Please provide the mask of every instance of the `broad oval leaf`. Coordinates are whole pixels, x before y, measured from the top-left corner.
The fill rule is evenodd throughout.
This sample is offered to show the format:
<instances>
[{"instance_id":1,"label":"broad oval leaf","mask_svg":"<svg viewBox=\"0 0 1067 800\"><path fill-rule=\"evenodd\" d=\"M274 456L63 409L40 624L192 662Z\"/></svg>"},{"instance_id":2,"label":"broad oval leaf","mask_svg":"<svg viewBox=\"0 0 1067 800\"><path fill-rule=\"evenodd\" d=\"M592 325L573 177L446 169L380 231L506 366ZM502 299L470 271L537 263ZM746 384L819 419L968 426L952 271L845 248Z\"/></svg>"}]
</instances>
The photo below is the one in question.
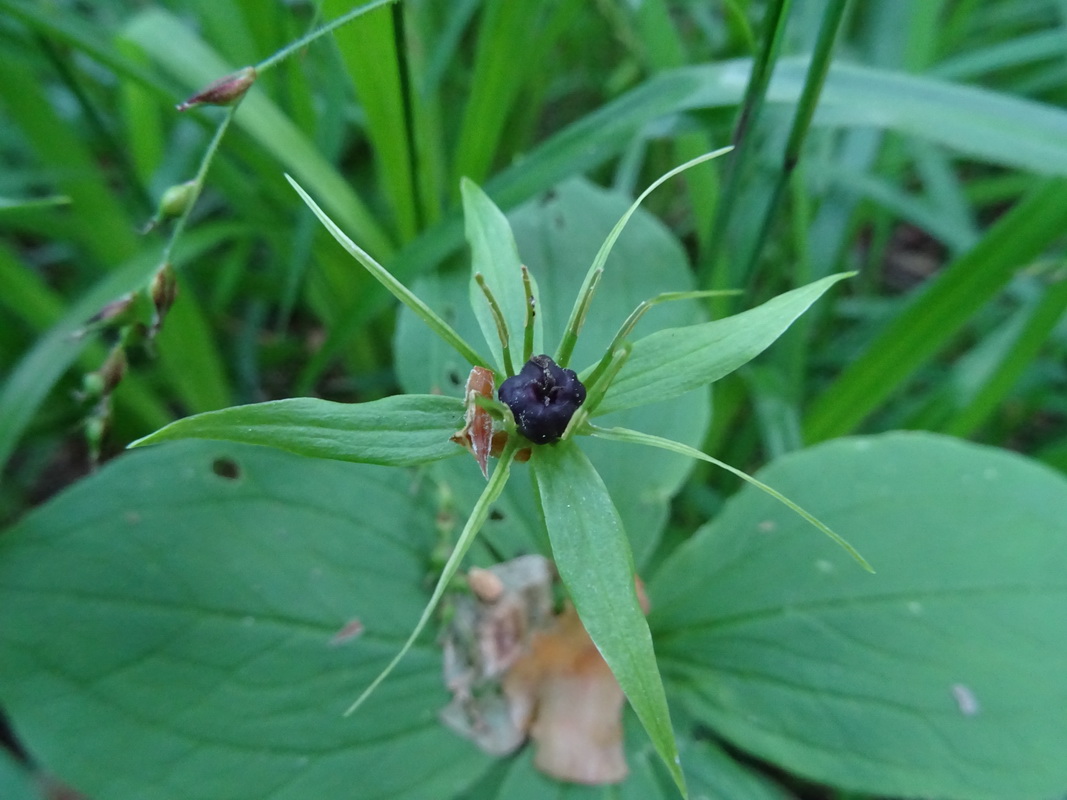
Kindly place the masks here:
<instances>
[{"instance_id":1,"label":"broad oval leaf","mask_svg":"<svg viewBox=\"0 0 1067 800\"><path fill-rule=\"evenodd\" d=\"M228 408L181 419L135 442L131 446L149 445L169 440L194 438L219 440L269 446L306 456L391 466L410 466L445 458L463 452L449 437L463 426L463 403L459 399L429 395L400 395L366 403L344 404L313 398L294 398Z\"/></svg>"},{"instance_id":2,"label":"broad oval leaf","mask_svg":"<svg viewBox=\"0 0 1067 800\"><path fill-rule=\"evenodd\" d=\"M1060 475L1015 454L927 434L890 434L837 441L784 457L759 474L854 541L878 570L875 576L863 572L832 544L811 539L799 520L758 491L745 489L729 502L721 515L671 556L649 587L656 601L650 618L666 679L679 683L688 710L735 744L801 775L852 790L880 795L1036 800L1060 795L1067 784L1067 680L1063 677L1067 656L1067 550L1063 546L1067 483Z\"/></svg>"},{"instance_id":3,"label":"broad oval leaf","mask_svg":"<svg viewBox=\"0 0 1067 800\"><path fill-rule=\"evenodd\" d=\"M853 274L843 273L827 277L777 296L755 308L723 319L689 326L658 331L634 342L632 352L594 415L598 415L673 398L722 378L764 351L833 284Z\"/></svg>"},{"instance_id":4,"label":"broad oval leaf","mask_svg":"<svg viewBox=\"0 0 1067 800\"><path fill-rule=\"evenodd\" d=\"M657 750L682 792L686 791L673 730L647 622L636 597L634 564L626 535L604 483L584 454L572 440L535 448L531 459L538 494L556 566L586 630L611 669Z\"/></svg>"},{"instance_id":5,"label":"broad oval leaf","mask_svg":"<svg viewBox=\"0 0 1067 800\"><path fill-rule=\"evenodd\" d=\"M375 676L410 630L425 604L426 559L437 541L435 506L405 472L331 461L304 459L270 449L190 440L128 454L35 512L0 538L0 698L19 736L44 768L90 796L120 800L166 800L177 797L290 800L323 797L402 798L450 797L478 780L491 761L436 721L436 711L446 703L439 648L423 640L355 718L341 718L356 692Z\"/></svg>"}]
</instances>

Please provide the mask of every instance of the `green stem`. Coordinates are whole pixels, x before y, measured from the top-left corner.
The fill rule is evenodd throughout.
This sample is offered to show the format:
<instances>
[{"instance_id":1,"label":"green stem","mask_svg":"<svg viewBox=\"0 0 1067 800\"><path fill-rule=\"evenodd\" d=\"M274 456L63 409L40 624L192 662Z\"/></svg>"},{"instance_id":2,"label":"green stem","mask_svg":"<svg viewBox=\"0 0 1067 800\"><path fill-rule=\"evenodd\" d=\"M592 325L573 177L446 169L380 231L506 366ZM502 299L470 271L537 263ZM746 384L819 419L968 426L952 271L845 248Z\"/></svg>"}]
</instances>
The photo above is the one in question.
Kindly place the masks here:
<instances>
[{"instance_id":1,"label":"green stem","mask_svg":"<svg viewBox=\"0 0 1067 800\"><path fill-rule=\"evenodd\" d=\"M354 9L338 17L330 22L288 45L255 66L256 73L261 73L275 66L280 62L341 26L362 15L385 5L396 2L396 0L373 0L367 4Z\"/></svg>"},{"instance_id":2,"label":"green stem","mask_svg":"<svg viewBox=\"0 0 1067 800\"><path fill-rule=\"evenodd\" d=\"M832 0L825 11L789 135L784 151L782 165L764 213L760 229L749 252L742 274L747 281L753 275L755 266L776 217L783 196L799 160L801 151L819 100L832 59L834 43L844 17L849 0Z\"/></svg>"},{"instance_id":3,"label":"green stem","mask_svg":"<svg viewBox=\"0 0 1067 800\"><path fill-rule=\"evenodd\" d=\"M162 253L162 260L164 264L170 262L172 253L187 224L190 215L203 188L206 175L224 136L242 101L238 100L233 105L229 106L202 158L196 174L193 180L193 195L191 199L186 205L174 226Z\"/></svg>"},{"instance_id":4,"label":"green stem","mask_svg":"<svg viewBox=\"0 0 1067 800\"><path fill-rule=\"evenodd\" d=\"M750 130L761 111L772 73L780 51L785 27L792 0L774 0L766 12L762 45L758 57L754 60L749 80L731 139L735 149L724 167L723 189L713 222L708 249L699 271L698 282L721 289L731 283L728 267L718 264L725 243L724 239L732 209L738 198L740 177L749 158L751 147ZM726 312L725 305L720 311Z\"/></svg>"},{"instance_id":5,"label":"green stem","mask_svg":"<svg viewBox=\"0 0 1067 800\"><path fill-rule=\"evenodd\" d=\"M479 272L474 275L476 282L487 301L494 321L501 344L506 376L516 375L511 355L510 340L510 334L500 306L488 285L483 274Z\"/></svg>"}]
</instances>

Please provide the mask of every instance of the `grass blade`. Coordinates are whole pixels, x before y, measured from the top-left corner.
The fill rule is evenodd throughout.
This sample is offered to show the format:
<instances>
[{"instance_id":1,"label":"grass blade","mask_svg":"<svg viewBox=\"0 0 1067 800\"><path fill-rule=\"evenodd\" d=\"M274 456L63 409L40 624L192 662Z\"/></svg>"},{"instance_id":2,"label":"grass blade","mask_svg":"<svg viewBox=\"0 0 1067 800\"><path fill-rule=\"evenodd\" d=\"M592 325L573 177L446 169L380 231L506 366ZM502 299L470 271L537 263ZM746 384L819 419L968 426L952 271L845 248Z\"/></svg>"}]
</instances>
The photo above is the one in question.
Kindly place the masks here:
<instances>
[{"instance_id":1,"label":"grass blade","mask_svg":"<svg viewBox=\"0 0 1067 800\"><path fill-rule=\"evenodd\" d=\"M999 292L1019 268L1036 258L1067 229L1067 203L1062 202L1067 190L1067 181L1056 178L1036 187L990 229L980 243L944 270L906 312L898 316L866 350L816 399L805 421L805 440L814 442L843 435L855 429L920 368L951 342L968 319Z\"/></svg>"}]
</instances>

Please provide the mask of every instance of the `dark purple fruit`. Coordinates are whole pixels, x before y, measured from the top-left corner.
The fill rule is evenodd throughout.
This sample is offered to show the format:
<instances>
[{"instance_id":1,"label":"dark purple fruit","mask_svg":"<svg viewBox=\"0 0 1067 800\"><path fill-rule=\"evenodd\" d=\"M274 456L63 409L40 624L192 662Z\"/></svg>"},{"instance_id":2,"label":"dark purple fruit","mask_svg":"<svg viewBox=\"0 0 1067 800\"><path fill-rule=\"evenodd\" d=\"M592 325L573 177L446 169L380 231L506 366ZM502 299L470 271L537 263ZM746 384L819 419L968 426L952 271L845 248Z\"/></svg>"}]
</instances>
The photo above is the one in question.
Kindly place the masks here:
<instances>
[{"instance_id":1,"label":"dark purple fruit","mask_svg":"<svg viewBox=\"0 0 1067 800\"><path fill-rule=\"evenodd\" d=\"M559 440L574 414L586 399L586 390L574 371L560 367L548 355L537 355L530 359L518 374L505 380L501 385L498 392L499 399L512 410L519 431L532 442L540 444L551 443Z\"/></svg>"}]
</instances>

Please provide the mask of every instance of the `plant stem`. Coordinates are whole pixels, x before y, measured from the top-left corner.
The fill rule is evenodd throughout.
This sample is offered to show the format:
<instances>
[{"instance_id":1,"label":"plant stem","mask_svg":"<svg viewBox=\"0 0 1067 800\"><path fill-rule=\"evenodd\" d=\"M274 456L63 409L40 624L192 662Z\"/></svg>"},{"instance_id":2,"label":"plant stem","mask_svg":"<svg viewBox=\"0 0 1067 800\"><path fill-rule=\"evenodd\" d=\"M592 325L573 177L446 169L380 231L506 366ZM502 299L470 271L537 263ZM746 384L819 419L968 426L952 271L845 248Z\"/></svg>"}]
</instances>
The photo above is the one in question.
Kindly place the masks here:
<instances>
[{"instance_id":1,"label":"plant stem","mask_svg":"<svg viewBox=\"0 0 1067 800\"><path fill-rule=\"evenodd\" d=\"M754 121L758 118L781 46L785 26L792 0L773 0L766 13L762 47L753 63L749 81L735 125L731 141L735 149L724 166L723 189L713 222L707 252L699 270L698 283L709 288L722 288L730 285L729 270L719 263L731 212L737 198L742 167L748 160L751 138L749 134Z\"/></svg>"},{"instance_id":2,"label":"plant stem","mask_svg":"<svg viewBox=\"0 0 1067 800\"><path fill-rule=\"evenodd\" d=\"M748 255L742 275L748 280L753 273L755 265L772 226L783 196L798 162L803 144L812 121L831 61L834 43L848 4L849 0L831 0L823 16L822 22L784 152L782 166L766 207L762 223Z\"/></svg>"},{"instance_id":3,"label":"plant stem","mask_svg":"<svg viewBox=\"0 0 1067 800\"><path fill-rule=\"evenodd\" d=\"M224 136L242 101L238 100L233 105L229 106L212 139L205 151L193 181L193 195L190 201L186 203L185 207L176 222L162 254L162 263L168 263L171 259L172 252L183 232L193 209L203 188L205 177Z\"/></svg>"},{"instance_id":4,"label":"plant stem","mask_svg":"<svg viewBox=\"0 0 1067 800\"><path fill-rule=\"evenodd\" d=\"M314 41L356 18L368 12L397 1L395 0L371 0L371 2L357 8L353 9L283 48L255 66L256 72L261 73L273 67L294 53L306 47Z\"/></svg>"}]
</instances>

